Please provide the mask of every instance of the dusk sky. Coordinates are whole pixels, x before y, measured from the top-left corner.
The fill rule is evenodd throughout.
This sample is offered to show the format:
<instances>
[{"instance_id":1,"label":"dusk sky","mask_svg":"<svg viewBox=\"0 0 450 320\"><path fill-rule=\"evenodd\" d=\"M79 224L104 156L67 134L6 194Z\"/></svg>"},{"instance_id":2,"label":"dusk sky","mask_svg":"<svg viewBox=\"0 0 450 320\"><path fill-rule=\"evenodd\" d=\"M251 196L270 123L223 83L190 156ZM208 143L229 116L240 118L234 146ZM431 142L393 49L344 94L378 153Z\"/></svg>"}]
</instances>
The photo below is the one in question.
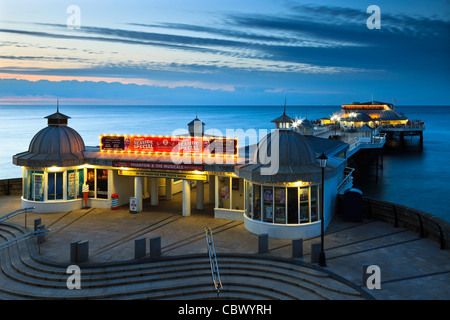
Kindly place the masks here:
<instances>
[{"instance_id":1,"label":"dusk sky","mask_svg":"<svg viewBox=\"0 0 450 320\"><path fill-rule=\"evenodd\" d=\"M372 99L406 105L450 105L450 2L442 0L420 1L411 0L393 1L379 0L325 1L226 0L73 1L52 0L44 1L0 0L0 104L53 104L57 97L63 104L221 105L281 105L286 97L289 105L337 105ZM380 7L381 29L369 29L366 23L371 14L366 12L370 4ZM70 10L74 4L80 13Z\"/></svg>"}]
</instances>

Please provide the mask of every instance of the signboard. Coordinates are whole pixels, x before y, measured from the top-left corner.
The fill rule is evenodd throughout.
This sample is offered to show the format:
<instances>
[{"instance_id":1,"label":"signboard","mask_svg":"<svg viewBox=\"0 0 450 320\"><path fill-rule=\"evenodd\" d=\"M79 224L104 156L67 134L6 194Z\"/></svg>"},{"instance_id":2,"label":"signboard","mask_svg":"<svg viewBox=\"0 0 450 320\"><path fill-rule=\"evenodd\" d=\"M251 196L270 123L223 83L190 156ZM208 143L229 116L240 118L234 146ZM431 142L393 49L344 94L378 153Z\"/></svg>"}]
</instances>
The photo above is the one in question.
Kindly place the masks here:
<instances>
[{"instance_id":1,"label":"signboard","mask_svg":"<svg viewBox=\"0 0 450 320\"><path fill-rule=\"evenodd\" d=\"M136 176L149 177L177 179L190 180L195 180L206 181L208 178L208 176L204 174L186 174L182 173L164 172L145 171L139 170L140 171L128 170L118 170L118 174L120 175L127 176Z\"/></svg>"},{"instance_id":2,"label":"signboard","mask_svg":"<svg viewBox=\"0 0 450 320\"><path fill-rule=\"evenodd\" d=\"M140 162L124 161L113 161L113 167L134 168L139 169L150 169L171 170L175 170L198 171L203 171L205 166L201 165L182 164L164 163Z\"/></svg>"},{"instance_id":3,"label":"signboard","mask_svg":"<svg viewBox=\"0 0 450 320\"><path fill-rule=\"evenodd\" d=\"M219 137L205 137L179 136L139 136L117 135L102 135L100 138L100 147L102 151L144 152L172 153L193 154L229 155L237 155L237 139L233 138Z\"/></svg>"},{"instance_id":4,"label":"signboard","mask_svg":"<svg viewBox=\"0 0 450 320\"><path fill-rule=\"evenodd\" d=\"M137 199L132 197L131 197L129 202L130 208L130 212L135 212L139 211L137 209Z\"/></svg>"}]
</instances>

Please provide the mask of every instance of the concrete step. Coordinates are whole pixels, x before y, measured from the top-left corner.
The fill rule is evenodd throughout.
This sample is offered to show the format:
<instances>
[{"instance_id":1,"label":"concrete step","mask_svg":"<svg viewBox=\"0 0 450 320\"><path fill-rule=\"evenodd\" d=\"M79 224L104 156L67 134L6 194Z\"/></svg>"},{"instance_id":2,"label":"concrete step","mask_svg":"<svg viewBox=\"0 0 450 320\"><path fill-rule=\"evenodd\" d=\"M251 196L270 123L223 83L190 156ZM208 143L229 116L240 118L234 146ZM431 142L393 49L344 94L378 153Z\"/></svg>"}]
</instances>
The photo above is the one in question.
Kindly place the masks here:
<instances>
[{"instance_id":1,"label":"concrete step","mask_svg":"<svg viewBox=\"0 0 450 320\"><path fill-rule=\"evenodd\" d=\"M81 266L81 290L68 290L65 282L69 276L66 272L66 265L42 261L36 253L36 239L30 239L0 251L0 299L214 299L218 296L213 287L209 260L206 254L169 258L157 261L125 262L112 265L90 266L88 264ZM222 256L218 255L218 263L224 290L220 292L220 298L235 299L305 299L309 300L328 299L361 299L359 292L330 277L326 273L286 261L276 260L257 255ZM0 225L0 241L6 241L25 232L23 228Z\"/></svg>"}]
</instances>

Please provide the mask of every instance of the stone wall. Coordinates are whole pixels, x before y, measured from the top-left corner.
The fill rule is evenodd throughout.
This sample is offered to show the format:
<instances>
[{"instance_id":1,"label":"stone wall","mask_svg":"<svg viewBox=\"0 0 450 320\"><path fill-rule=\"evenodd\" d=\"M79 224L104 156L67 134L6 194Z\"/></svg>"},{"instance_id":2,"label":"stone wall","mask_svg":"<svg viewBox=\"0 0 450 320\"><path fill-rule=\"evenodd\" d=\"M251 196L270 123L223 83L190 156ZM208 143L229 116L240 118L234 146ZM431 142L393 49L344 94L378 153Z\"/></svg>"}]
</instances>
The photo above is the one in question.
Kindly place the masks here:
<instances>
[{"instance_id":1,"label":"stone wall","mask_svg":"<svg viewBox=\"0 0 450 320\"><path fill-rule=\"evenodd\" d=\"M18 195L22 194L22 178L15 178L13 179L8 179L0 180L0 195Z\"/></svg>"},{"instance_id":2,"label":"stone wall","mask_svg":"<svg viewBox=\"0 0 450 320\"><path fill-rule=\"evenodd\" d=\"M380 220L391 224L395 227L402 227L417 232L420 237L428 237L439 243L441 249L450 249L450 223L437 217L422 211L397 204L384 201L377 200L366 198L362 198L362 213L365 218ZM338 195L337 212L342 215L344 208L344 199L343 195Z\"/></svg>"}]
</instances>

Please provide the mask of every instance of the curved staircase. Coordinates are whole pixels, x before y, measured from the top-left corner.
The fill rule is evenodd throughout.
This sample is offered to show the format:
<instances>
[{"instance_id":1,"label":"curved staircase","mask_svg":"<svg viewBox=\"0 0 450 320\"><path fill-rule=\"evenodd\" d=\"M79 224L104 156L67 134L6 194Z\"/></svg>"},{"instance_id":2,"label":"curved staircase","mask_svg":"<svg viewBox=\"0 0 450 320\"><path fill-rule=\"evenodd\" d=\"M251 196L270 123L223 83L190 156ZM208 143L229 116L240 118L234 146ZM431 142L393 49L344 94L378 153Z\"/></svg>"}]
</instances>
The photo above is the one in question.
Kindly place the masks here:
<instances>
[{"instance_id":1,"label":"curved staircase","mask_svg":"<svg viewBox=\"0 0 450 320\"><path fill-rule=\"evenodd\" d=\"M157 260L145 259L104 264L79 264L81 271L81 290L69 290L65 283L71 274L65 273L69 264L58 263L44 260L37 254L36 239L29 239L0 250L0 299L174 299L246 299L280 299L285 300L298 299L302 300L339 299L364 299L368 296L363 294L357 288L338 280L324 272L293 263L287 260L277 259L259 255L223 255L217 254L223 288L219 295L214 289L211 278L211 270L207 254L167 257ZM16 225L0 223L0 243L10 240L27 231Z\"/></svg>"}]
</instances>

